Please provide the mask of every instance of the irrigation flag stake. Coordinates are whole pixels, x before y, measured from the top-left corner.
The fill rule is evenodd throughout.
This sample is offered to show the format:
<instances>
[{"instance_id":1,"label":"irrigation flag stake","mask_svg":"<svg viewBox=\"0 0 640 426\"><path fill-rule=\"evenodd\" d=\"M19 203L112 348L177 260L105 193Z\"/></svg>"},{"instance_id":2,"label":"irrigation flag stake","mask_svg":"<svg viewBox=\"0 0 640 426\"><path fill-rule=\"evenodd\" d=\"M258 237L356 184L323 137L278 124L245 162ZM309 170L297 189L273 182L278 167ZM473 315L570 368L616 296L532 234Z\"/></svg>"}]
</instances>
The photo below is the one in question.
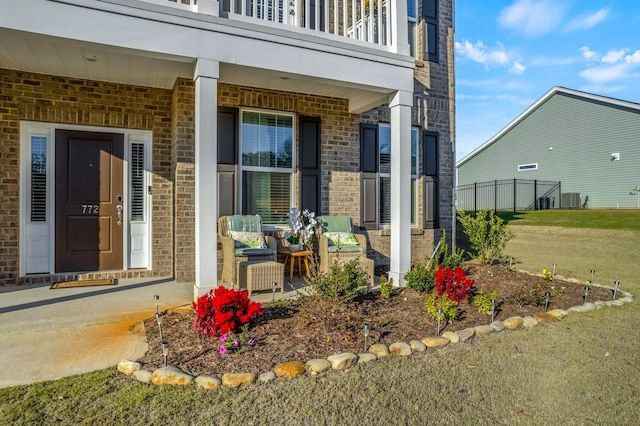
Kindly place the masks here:
<instances>
[{"instance_id":1,"label":"irrigation flag stake","mask_svg":"<svg viewBox=\"0 0 640 426\"><path fill-rule=\"evenodd\" d=\"M614 284L613 297L611 297L615 300L618 288L618 287L620 283L619 281L615 281Z\"/></svg>"}]
</instances>

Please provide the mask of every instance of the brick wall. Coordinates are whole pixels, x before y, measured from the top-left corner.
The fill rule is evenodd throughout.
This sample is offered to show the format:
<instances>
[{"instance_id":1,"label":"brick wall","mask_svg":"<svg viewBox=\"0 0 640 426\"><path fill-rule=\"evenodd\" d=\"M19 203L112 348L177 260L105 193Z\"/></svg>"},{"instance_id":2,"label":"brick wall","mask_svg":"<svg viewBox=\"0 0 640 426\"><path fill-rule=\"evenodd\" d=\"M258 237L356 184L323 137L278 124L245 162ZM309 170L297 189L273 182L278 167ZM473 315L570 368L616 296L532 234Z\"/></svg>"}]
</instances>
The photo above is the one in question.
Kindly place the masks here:
<instances>
[{"instance_id":1,"label":"brick wall","mask_svg":"<svg viewBox=\"0 0 640 426\"><path fill-rule=\"evenodd\" d=\"M171 237L172 229L171 211L161 207L170 201L172 194L170 154L171 138L171 91L126 85L20 72L1 69L0 74L0 159L1 163L0 188L1 205L0 212L0 284L15 284L33 282L45 282L55 279L68 279L66 275L54 276L34 276L19 280L18 246L19 228L19 155L20 143L19 126L20 120L92 126L152 130L154 135L153 216L153 271L129 271L124 273L86 274L92 276L133 277L151 275L171 275L172 249L164 250L166 242Z\"/></svg>"}]
</instances>

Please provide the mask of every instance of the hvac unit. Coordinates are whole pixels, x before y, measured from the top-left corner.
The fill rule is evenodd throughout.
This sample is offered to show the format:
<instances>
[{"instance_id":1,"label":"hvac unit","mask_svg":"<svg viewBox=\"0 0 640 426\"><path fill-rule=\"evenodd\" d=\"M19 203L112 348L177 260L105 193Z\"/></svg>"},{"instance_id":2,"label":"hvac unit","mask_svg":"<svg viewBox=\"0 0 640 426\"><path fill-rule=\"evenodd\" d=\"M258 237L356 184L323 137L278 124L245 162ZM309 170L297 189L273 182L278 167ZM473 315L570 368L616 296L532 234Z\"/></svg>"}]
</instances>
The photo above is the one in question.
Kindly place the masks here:
<instances>
[{"instance_id":1,"label":"hvac unit","mask_svg":"<svg viewBox=\"0 0 640 426\"><path fill-rule=\"evenodd\" d=\"M581 193L561 193L561 208L581 208Z\"/></svg>"}]
</instances>

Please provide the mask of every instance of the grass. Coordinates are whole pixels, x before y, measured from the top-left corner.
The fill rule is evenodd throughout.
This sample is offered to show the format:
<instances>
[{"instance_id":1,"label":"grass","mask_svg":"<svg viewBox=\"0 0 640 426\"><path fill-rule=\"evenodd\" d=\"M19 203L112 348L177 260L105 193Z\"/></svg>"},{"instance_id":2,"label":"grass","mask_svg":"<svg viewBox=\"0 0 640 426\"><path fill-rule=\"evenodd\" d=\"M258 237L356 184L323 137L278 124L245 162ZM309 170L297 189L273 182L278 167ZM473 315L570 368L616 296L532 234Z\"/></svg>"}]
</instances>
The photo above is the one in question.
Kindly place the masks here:
<instances>
[{"instance_id":1,"label":"grass","mask_svg":"<svg viewBox=\"0 0 640 426\"><path fill-rule=\"evenodd\" d=\"M515 226L529 226L554 227L591 229L620 230L640 231L640 210L605 210L591 209L559 210L554 209L547 210L512 212L499 212L498 215L509 224Z\"/></svg>"},{"instance_id":2,"label":"grass","mask_svg":"<svg viewBox=\"0 0 640 426\"><path fill-rule=\"evenodd\" d=\"M244 390L226 389L207 391L194 387L156 387L140 383L111 369L44 383L0 389L0 424L147 424L151 425L224 424L270 425L423 424L507 424L511 425L598 424L632 425L640 416L640 356L636 347L640 336L640 311L636 303L580 314L573 314L562 321L528 330L495 334L470 343L433 350L406 358L392 357L346 371L254 386ZM518 268L538 272L556 262L559 274L586 280L590 269L597 269L595 283L611 284L616 279L622 281L621 288L640 296L639 263L640 231L626 228L602 229L601 225L608 221L612 224L628 221L630 212L619 211L624 218L611 217L594 229L539 225L540 221L550 221L549 216L535 214L509 224L517 237L507 245L506 253L516 259ZM585 212L571 211L571 215Z\"/></svg>"}]
</instances>

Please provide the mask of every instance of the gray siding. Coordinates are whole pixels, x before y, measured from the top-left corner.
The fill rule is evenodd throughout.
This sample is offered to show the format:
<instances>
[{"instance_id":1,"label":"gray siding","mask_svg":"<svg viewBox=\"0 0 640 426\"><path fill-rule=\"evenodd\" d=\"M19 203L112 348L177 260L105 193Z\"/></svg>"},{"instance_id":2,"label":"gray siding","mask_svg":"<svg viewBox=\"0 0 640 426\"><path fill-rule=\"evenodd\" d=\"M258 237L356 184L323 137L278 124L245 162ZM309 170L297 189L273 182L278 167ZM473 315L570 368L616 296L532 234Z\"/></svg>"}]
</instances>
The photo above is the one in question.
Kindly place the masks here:
<instances>
[{"instance_id":1,"label":"gray siding","mask_svg":"<svg viewBox=\"0 0 640 426\"><path fill-rule=\"evenodd\" d=\"M458 168L458 185L501 179L532 179L562 181L562 193L577 192L589 197L589 208L637 207L637 196L629 194L632 187L640 184L640 111L565 93L557 92L550 97L498 139ZM518 165L538 163L538 170L518 171ZM620 161L611 161L611 153L620 153Z\"/></svg>"}]
</instances>

